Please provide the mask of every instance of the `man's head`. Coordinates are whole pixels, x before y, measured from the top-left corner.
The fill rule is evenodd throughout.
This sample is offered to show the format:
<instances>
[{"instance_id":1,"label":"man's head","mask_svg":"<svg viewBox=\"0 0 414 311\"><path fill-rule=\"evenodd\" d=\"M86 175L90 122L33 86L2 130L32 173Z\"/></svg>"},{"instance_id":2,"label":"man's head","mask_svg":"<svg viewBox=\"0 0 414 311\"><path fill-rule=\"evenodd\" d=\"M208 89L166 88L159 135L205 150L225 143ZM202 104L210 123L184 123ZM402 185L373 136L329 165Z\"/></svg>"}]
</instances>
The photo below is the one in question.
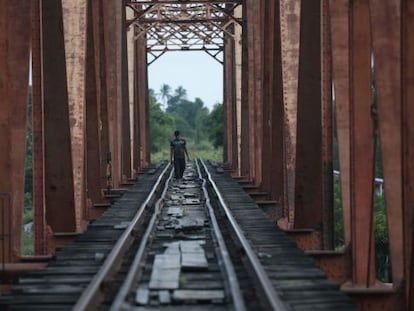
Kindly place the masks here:
<instances>
[{"instance_id":1,"label":"man's head","mask_svg":"<svg viewBox=\"0 0 414 311\"><path fill-rule=\"evenodd\" d=\"M177 139L180 135L180 131L176 130L174 133L174 135Z\"/></svg>"}]
</instances>

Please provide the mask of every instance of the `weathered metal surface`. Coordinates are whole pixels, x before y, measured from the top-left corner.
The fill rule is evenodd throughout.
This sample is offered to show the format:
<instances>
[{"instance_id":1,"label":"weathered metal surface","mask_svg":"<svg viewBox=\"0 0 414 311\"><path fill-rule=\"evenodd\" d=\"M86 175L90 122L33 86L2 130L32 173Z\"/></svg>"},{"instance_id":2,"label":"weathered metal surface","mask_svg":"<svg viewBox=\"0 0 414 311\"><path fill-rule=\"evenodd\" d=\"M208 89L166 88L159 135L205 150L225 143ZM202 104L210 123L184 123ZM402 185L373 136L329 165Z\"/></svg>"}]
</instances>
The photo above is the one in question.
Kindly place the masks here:
<instances>
[{"instance_id":1,"label":"weathered metal surface","mask_svg":"<svg viewBox=\"0 0 414 311\"><path fill-rule=\"evenodd\" d=\"M402 171L403 167L402 130L402 111L401 72L401 8L400 1L392 0L384 2L371 0L370 5L372 41L374 61L376 90L376 103L378 111L378 127L381 143L383 167L385 186L385 202L387 214L392 270L393 285L397 287L404 281L404 243Z\"/></svg>"},{"instance_id":2,"label":"weathered metal surface","mask_svg":"<svg viewBox=\"0 0 414 311\"><path fill-rule=\"evenodd\" d=\"M405 261L406 307L408 311L414 309L414 303L413 299L414 295L414 226L414 190L413 186L414 182L414 124L412 121L414 117L414 109L413 105L414 97L414 39L412 35L414 28L414 1L404 1L402 13L402 45L403 49L402 58L402 82L403 92L402 96L403 102L403 159L404 163L403 170L404 190L403 194L404 202L404 247Z\"/></svg>"},{"instance_id":3,"label":"weathered metal surface","mask_svg":"<svg viewBox=\"0 0 414 311\"><path fill-rule=\"evenodd\" d=\"M93 18L93 6L89 1L87 9L87 29L86 52L85 75L85 120L86 158L86 176L87 198L93 204L102 203L103 199L101 191L102 187L101 174L101 167L100 163L101 159L100 148L100 123L98 86L99 80L97 80L96 70L97 59L98 55L95 55L95 46L96 42L94 34L98 25Z\"/></svg>"},{"instance_id":4,"label":"weathered metal surface","mask_svg":"<svg viewBox=\"0 0 414 311\"><path fill-rule=\"evenodd\" d=\"M240 112L240 154L239 152L240 160L240 170L241 176L245 176L250 181L252 177L250 173L250 154L249 131L250 126L251 128L248 94L249 85L247 75L249 71L248 52L249 47L248 38L248 32L246 28L248 15L248 11L246 7L244 7L243 14L244 21L243 26L244 31L242 33L241 60L241 68L240 73L241 81L241 85Z\"/></svg>"},{"instance_id":5,"label":"weathered metal surface","mask_svg":"<svg viewBox=\"0 0 414 311\"><path fill-rule=\"evenodd\" d=\"M134 175L137 173L134 164L137 151L136 144L134 137L135 131L134 132L136 119L135 115L136 95L134 91L135 89L136 76L135 75L135 60L136 54L134 34L135 31L133 26L131 26L126 29L127 43L127 50L128 72L128 84L129 106L129 114L130 118L129 122L130 128L130 140L131 174ZM134 16L134 12L131 8L126 8L126 18L130 19Z\"/></svg>"},{"instance_id":6,"label":"weathered metal surface","mask_svg":"<svg viewBox=\"0 0 414 311\"><path fill-rule=\"evenodd\" d=\"M63 33L62 7L60 1L42 1L42 8L42 76L43 80L44 146L45 198L46 222L54 232L69 232L76 231L76 217L74 197L74 184L73 179L70 126L67 87L65 57L65 50Z\"/></svg>"},{"instance_id":7,"label":"weathered metal surface","mask_svg":"<svg viewBox=\"0 0 414 311\"><path fill-rule=\"evenodd\" d=\"M255 185L260 185L262 180L262 157L261 159L262 149L263 121L263 84L263 79L262 45L263 41L262 8L262 3L250 0L247 0L245 5L247 22L249 26L246 31L247 35L247 63L248 69L246 74L247 102L249 112L248 116L249 120L248 134L249 154L249 176L253 177ZM247 151L242 150L242 153Z\"/></svg>"},{"instance_id":8,"label":"weathered metal surface","mask_svg":"<svg viewBox=\"0 0 414 311\"><path fill-rule=\"evenodd\" d=\"M328 279L333 281L339 284L343 284L349 280L351 276L350 265L349 265L351 253L347 249L344 251L307 251L306 253L311 256L315 260L315 265L319 267L326 275Z\"/></svg>"},{"instance_id":9,"label":"weathered metal surface","mask_svg":"<svg viewBox=\"0 0 414 311\"><path fill-rule=\"evenodd\" d=\"M323 226L322 230L323 234L323 249L334 249L334 187L333 164L333 112L332 89L332 54L330 28L330 14L328 1L322 1L321 7L322 13L321 25L322 29L322 65L322 79L321 83L322 87L322 144L323 196Z\"/></svg>"},{"instance_id":10,"label":"weathered metal surface","mask_svg":"<svg viewBox=\"0 0 414 311\"><path fill-rule=\"evenodd\" d=\"M351 238L351 220L350 197L350 111L349 100L350 96L349 89L350 78L349 73L349 1L345 0L331 0L329 3L331 22L331 38L332 60L332 76L334 88L335 100L334 104L335 110L337 139L338 143L338 155L341 174L340 176L344 237L344 244L349 245Z\"/></svg>"},{"instance_id":11,"label":"weathered metal surface","mask_svg":"<svg viewBox=\"0 0 414 311\"><path fill-rule=\"evenodd\" d=\"M122 155L122 161L121 165L122 173L122 182L126 182L132 177L131 156L131 143L130 112L129 89L129 76L128 69L129 65L128 54L128 47L126 27L126 11L124 7L121 11L121 22L122 32L121 39L121 56L122 60L121 67L121 90L122 94L121 123L121 136L122 138L121 143L122 147L121 151Z\"/></svg>"},{"instance_id":12,"label":"weathered metal surface","mask_svg":"<svg viewBox=\"0 0 414 311\"><path fill-rule=\"evenodd\" d=\"M32 18L31 25L32 64L32 134L33 140L32 140L33 188L33 199L34 253L37 255L43 255L47 253L46 240L46 228L44 202L45 197L44 188L44 165L43 161L44 153L43 144L44 140L43 131L43 122L44 118L43 113L42 84L42 70L41 63L42 53L41 30L41 12L40 1L33 1L31 9Z\"/></svg>"},{"instance_id":13,"label":"weathered metal surface","mask_svg":"<svg viewBox=\"0 0 414 311\"><path fill-rule=\"evenodd\" d=\"M30 1L22 4L5 1L0 1L0 96L1 100L0 129L0 144L1 148L0 157L0 192L9 194L11 201L7 209L4 205L2 221L12 221L8 224L11 233L3 243L4 247L0 252L0 261L5 262L14 261L20 257L21 236L24 190L24 181L26 146L26 124L28 89L29 60L30 44L30 23Z\"/></svg>"},{"instance_id":14,"label":"weathered metal surface","mask_svg":"<svg viewBox=\"0 0 414 311\"><path fill-rule=\"evenodd\" d=\"M223 124L224 128L223 143L224 149L223 160L230 169L237 167L237 149L236 114L236 93L235 61L235 44L227 34L226 44L224 48L224 55L223 70L224 78L223 93L224 97L223 102Z\"/></svg>"},{"instance_id":15,"label":"weathered metal surface","mask_svg":"<svg viewBox=\"0 0 414 311\"><path fill-rule=\"evenodd\" d=\"M127 26L133 25L135 29L135 38L147 38L148 64L151 64L168 51L204 51L222 64L222 60L219 56L223 50L226 41L233 37L232 28L236 25L241 23L241 19L237 18L234 14L235 9L240 6L241 1L216 1L213 3L209 1L193 1L186 3L175 2L145 1L131 1L125 4L130 8L134 10L135 14L127 20Z\"/></svg>"},{"instance_id":16,"label":"weathered metal surface","mask_svg":"<svg viewBox=\"0 0 414 311\"><path fill-rule=\"evenodd\" d=\"M112 186L117 188L121 181L121 103L122 99L121 72L121 31L122 31L120 11L123 3L106 0L102 0L104 43L105 57L106 80L108 123L109 151L111 154L111 166Z\"/></svg>"},{"instance_id":17,"label":"weathered metal surface","mask_svg":"<svg viewBox=\"0 0 414 311\"><path fill-rule=\"evenodd\" d=\"M280 35L281 31L279 14L280 12L279 2L267 1L264 6L264 17L265 27L264 40L263 46L265 53L263 53L263 86L264 90L263 103L263 123L264 127L263 140L263 161L262 165L263 177L263 190L269 193L271 199L282 202L285 195L285 191L284 184L285 180L284 175L284 156L283 133L284 104L282 80L282 58L279 52L281 48L281 42Z\"/></svg>"},{"instance_id":18,"label":"weathered metal surface","mask_svg":"<svg viewBox=\"0 0 414 311\"><path fill-rule=\"evenodd\" d=\"M141 167L147 166L150 162L150 153L149 130L149 111L148 86L148 69L146 65L147 60L146 45L146 41L144 40L139 48L139 52L141 56L142 63L140 63L140 80L138 81L140 90L139 93L140 95L138 103L140 111L140 135L141 163Z\"/></svg>"},{"instance_id":19,"label":"weathered metal surface","mask_svg":"<svg viewBox=\"0 0 414 311\"><path fill-rule=\"evenodd\" d=\"M85 162L86 152L85 154L86 144L85 129L86 125L85 116L86 109L85 98L85 79L86 57L87 8L87 0L62 0L63 28L63 36L65 44L65 59L67 79L68 102L71 137L71 142L75 206L77 231L81 231L86 205L86 178L85 173L86 169Z\"/></svg>"},{"instance_id":20,"label":"weathered metal surface","mask_svg":"<svg viewBox=\"0 0 414 311\"><path fill-rule=\"evenodd\" d=\"M351 162L351 220L352 260L353 280L357 286L367 287L375 283L375 268L373 224L373 189L374 167L374 126L371 91L371 43L369 15L369 0L359 0L352 3L350 19L351 23L350 44L350 88L351 130L351 152L350 156Z\"/></svg>"},{"instance_id":21,"label":"weathered metal surface","mask_svg":"<svg viewBox=\"0 0 414 311\"><path fill-rule=\"evenodd\" d=\"M95 72L97 99L99 130L99 147L100 155L99 159L100 169L100 184L101 188L107 187L106 172L107 174L107 157L110 152L109 143L108 103L107 93L106 64L106 57L104 36L103 9L102 0L97 1L91 1L93 25L95 26L93 29L94 50L95 58Z\"/></svg>"},{"instance_id":22,"label":"weathered metal surface","mask_svg":"<svg viewBox=\"0 0 414 311\"><path fill-rule=\"evenodd\" d=\"M294 228L320 228L323 219L322 198L323 200L322 177L322 148L321 91L321 9L319 0L313 1L303 1L301 4L301 28L299 66L297 129L295 183L295 205Z\"/></svg>"},{"instance_id":23,"label":"weathered metal surface","mask_svg":"<svg viewBox=\"0 0 414 311\"><path fill-rule=\"evenodd\" d=\"M284 204L283 211L288 223L294 223L295 203L295 176L296 154L297 109L298 91L299 57L300 35L300 12L301 0L280 0L280 7L281 46L283 74L283 81L284 127L284 150L285 174L285 195L282 199Z\"/></svg>"}]
</instances>

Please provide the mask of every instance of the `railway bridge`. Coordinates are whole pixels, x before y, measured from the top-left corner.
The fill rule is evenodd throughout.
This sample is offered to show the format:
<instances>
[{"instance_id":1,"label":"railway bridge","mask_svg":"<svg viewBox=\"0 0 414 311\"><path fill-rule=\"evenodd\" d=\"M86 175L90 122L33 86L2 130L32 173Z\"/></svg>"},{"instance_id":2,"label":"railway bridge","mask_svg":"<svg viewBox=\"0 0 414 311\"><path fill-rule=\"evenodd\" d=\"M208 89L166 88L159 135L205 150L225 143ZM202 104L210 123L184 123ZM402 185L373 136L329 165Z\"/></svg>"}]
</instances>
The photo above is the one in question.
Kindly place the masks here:
<instances>
[{"instance_id":1,"label":"railway bridge","mask_svg":"<svg viewBox=\"0 0 414 311\"><path fill-rule=\"evenodd\" d=\"M24 273L51 274L61 256L66 257L65 269L75 272L77 250L70 258L70 248L88 241L97 227L126 229L135 236L145 235L146 224L138 221L133 228L131 218L117 219L117 213L128 217L131 199L149 206L137 193L150 194L158 177L166 178L167 212L157 204L147 218L159 212L161 221L205 213L211 216L208 193L218 200L213 205L226 206L230 219L247 237L234 228L221 234L240 237L230 250L209 255L210 243L224 244L219 234L198 243L172 241L163 252L179 253L179 266L171 268L178 256L169 256L168 273L174 274L192 265L184 261L186 248L211 269L240 279L239 270L256 271L253 283L270 299L263 303L257 298L251 298L265 309L319 310L352 309L353 304L361 310L413 310L414 284L414 121L414 2L409 0L39 0L14 1L0 0L0 217L1 307L28 308L21 300L44 309L60 302L56 299L30 300L34 292L56 293L48 287L29 287L40 282L24 277ZM198 162L189 163L189 174L181 186L166 177L171 165L151 163L149 131L148 66L169 51L204 51L223 64L223 105L224 151L222 164ZM194 292L156 285L157 277L152 275L149 285L138 285L135 303L143 308L157 308L145 301L157 290L158 304L198 302L206 299L220 310L222 301L232 301L232 308L239 309L237 290L225 284L220 291ZM27 114L32 117L34 256L23 257L21 251L26 150ZM388 239L389 277L381 280L376 273L376 229L378 218L374 207L376 166L380 155L383 173L385 225ZM64 301L66 307L87 308L79 297L101 273L97 267L76 291L69 285L56 285L57 291L78 292L78 296ZM281 282L278 293L278 268L290 263L297 263L296 272L319 280L322 271L324 281ZM251 252L261 263L250 262L249 269L239 268L232 254L245 244L242 256ZM78 260L110 261L115 242ZM343 248L334 248L335 220L343 218ZM173 208L175 199L191 205L192 199L206 204L198 210ZM209 260L216 256L223 262L233 261L234 268L211 268ZM334 187L340 187L340 214L334 214ZM154 245L153 267L165 261ZM333 175L335 153L339 160L340 176ZM296 242L293 253L277 253L282 249L294 247L288 241ZM156 227L160 230L178 230L160 222ZM32 98L32 112L26 107L30 89ZM281 235L290 239L273 246ZM190 190L203 182L210 187ZM312 257L312 268L302 266ZM234 200L235 196L245 198L244 204ZM280 259L270 267L263 262ZM212 231L215 220L208 219ZM245 207L232 210L233 205ZM239 288L244 293L242 281Z\"/></svg>"}]
</instances>

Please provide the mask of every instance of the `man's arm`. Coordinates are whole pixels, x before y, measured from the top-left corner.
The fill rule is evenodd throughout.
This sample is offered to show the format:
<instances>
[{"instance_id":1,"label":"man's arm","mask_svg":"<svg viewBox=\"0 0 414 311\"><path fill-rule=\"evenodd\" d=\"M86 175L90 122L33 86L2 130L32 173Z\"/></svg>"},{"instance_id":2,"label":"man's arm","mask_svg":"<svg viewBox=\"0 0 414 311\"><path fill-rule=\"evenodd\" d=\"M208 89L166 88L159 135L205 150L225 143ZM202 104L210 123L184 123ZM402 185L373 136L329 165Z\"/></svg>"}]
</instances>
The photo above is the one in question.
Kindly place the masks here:
<instances>
[{"instance_id":1,"label":"man's arm","mask_svg":"<svg viewBox=\"0 0 414 311\"><path fill-rule=\"evenodd\" d=\"M170 150L170 162L173 163L173 147L171 147Z\"/></svg>"},{"instance_id":2,"label":"man's arm","mask_svg":"<svg viewBox=\"0 0 414 311\"><path fill-rule=\"evenodd\" d=\"M188 161L190 160L187 150L186 146L184 146L184 150Z\"/></svg>"}]
</instances>

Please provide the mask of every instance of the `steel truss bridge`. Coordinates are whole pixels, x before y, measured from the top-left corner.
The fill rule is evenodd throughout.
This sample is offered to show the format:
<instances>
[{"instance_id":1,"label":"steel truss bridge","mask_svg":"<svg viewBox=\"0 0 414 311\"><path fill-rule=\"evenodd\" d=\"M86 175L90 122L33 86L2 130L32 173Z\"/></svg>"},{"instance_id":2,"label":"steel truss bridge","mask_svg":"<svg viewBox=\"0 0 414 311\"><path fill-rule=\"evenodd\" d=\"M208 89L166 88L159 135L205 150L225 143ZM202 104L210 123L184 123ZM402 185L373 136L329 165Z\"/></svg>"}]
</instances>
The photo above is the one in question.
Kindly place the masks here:
<instances>
[{"instance_id":1,"label":"steel truss bridge","mask_svg":"<svg viewBox=\"0 0 414 311\"><path fill-rule=\"evenodd\" d=\"M414 2L409 0L143 0L132 1L86 0L38 0L16 1L0 0L0 221L2 274L31 269L54 254L55 250L83 232L91 219L96 219L108 205L110 198L123 190L151 162L150 153L148 103L148 66L169 51L204 51L223 64L224 76L224 168L237 180L248 185L260 197L260 201L279 206L273 215L273 223L295 238L299 246L310 253L319 267L356 301L361 310L412 310L414 293L414 121ZM385 205L392 283L381 283L375 275L374 192L376 150L380 150L384 175ZM32 116L33 150L34 258L21 258L21 240L25 171L27 113ZM339 156L344 240L344 250L333 250L333 188L333 152ZM29 71L32 76L32 111L27 111Z\"/></svg>"}]
</instances>

